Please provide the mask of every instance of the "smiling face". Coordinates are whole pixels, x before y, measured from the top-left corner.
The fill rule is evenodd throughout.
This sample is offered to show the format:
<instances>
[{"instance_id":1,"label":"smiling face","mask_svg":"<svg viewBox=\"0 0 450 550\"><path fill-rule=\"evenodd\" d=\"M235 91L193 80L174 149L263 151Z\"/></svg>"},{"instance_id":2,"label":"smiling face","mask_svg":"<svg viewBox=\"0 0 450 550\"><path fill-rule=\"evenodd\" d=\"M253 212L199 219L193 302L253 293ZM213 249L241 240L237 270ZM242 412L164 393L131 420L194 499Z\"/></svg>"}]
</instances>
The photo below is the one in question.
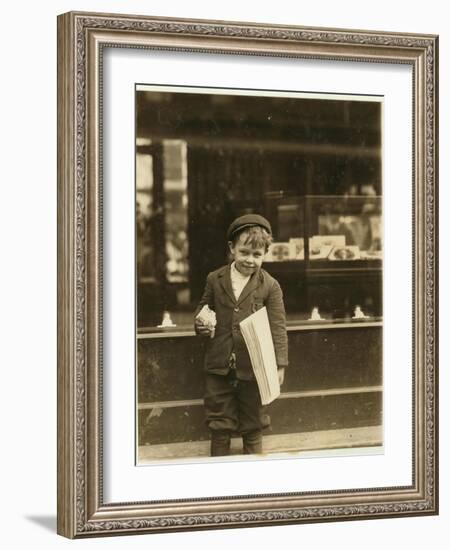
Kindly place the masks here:
<instances>
[{"instance_id":1,"label":"smiling face","mask_svg":"<svg viewBox=\"0 0 450 550\"><path fill-rule=\"evenodd\" d=\"M234 243L230 241L229 246L232 255L234 259L237 270L242 274L246 276L253 274L256 270L260 268L264 260L266 252L266 246L258 247L253 246L248 240L248 235L241 233Z\"/></svg>"}]
</instances>

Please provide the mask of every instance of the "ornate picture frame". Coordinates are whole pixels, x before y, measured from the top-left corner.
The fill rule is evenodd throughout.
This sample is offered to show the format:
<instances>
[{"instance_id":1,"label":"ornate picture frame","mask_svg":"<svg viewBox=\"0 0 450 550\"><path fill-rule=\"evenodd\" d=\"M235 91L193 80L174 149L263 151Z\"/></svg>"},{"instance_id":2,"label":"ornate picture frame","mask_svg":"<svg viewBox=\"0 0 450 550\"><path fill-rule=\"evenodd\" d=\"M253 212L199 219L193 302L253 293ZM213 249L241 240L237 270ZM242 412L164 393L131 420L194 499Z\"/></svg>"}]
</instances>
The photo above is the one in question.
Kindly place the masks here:
<instances>
[{"instance_id":1,"label":"ornate picture frame","mask_svg":"<svg viewBox=\"0 0 450 550\"><path fill-rule=\"evenodd\" d=\"M58 533L70 538L188 530L426 515L438 514L438 308L437 244L438 168L438 37L431 35L295 27L245 23L70 12L58 17ZM193 52L199 55L243 55L268 58L272 60L295 59L402 65L412 68L412 193L408 198L412 203L412 339L409 359L412 363L412 467L411 484L311 491L289 491L202 497L154 498L150 487L146 501L105 501L104 442L104 319L103 206L104 167L103 144L103 55L107 48L176 52ZM134 367L130 357L130 372Z\"/></svg>"}]
</instances>

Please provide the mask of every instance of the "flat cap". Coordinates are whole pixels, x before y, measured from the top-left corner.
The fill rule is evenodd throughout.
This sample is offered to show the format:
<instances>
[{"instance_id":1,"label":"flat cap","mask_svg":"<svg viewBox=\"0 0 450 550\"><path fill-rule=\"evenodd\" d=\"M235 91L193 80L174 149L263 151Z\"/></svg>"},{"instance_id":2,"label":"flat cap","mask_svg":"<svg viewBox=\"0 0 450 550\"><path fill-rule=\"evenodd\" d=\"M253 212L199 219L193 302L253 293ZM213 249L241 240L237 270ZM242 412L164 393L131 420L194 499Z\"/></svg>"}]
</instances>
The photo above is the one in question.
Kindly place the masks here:
<instances>
[{"instance_id":1,"label":"flat cap","mask_svg":"<svg viewBox=\"0 0 450 550\"><path fill-rule=\"evenodd\" d=\"M227 238L229 241L232 240L233 235L242 230L251 227L255 226L259 226L263 228L271 235L272 233L271 226L268 220L262 216L257 214L246 214L235 219L230 225L227 232Z\"/></svg>"}]
</instances>

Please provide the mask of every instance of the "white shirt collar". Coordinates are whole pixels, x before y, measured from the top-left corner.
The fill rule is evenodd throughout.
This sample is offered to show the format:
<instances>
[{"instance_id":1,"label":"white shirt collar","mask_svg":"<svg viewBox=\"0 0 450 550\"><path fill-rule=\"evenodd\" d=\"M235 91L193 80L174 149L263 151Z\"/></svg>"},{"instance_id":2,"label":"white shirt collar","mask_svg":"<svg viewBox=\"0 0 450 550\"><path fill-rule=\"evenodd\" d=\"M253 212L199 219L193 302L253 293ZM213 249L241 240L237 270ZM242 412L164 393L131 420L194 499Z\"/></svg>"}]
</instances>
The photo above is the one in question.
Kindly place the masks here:
<instances>
[{"instance_id":1,"label":"white shirt collar","mask_svg":"<svg viewBox=\"0 0 450 550\"><path fill-rule=\"evenodd\" d=\"M236 300L238 300L241 293L244 288L249 280L251 275L246 276L239 272L236 267L234 261L232 262L230 272L231 284L234 295Z\"/></svg>"},{"instance_id":2,"label":"white shirt collar","mask_svg":"<svg viewBox=\"0 0 450 550\"><path fill-rule=\"evenodd\" d=\"M252 276L250 275L246 275L242 274L236 267L235 262L234 260L231 265L231 268L232 276L235 276L242 279L243 280L247 280Z\"/></svg>"}]
</instances>

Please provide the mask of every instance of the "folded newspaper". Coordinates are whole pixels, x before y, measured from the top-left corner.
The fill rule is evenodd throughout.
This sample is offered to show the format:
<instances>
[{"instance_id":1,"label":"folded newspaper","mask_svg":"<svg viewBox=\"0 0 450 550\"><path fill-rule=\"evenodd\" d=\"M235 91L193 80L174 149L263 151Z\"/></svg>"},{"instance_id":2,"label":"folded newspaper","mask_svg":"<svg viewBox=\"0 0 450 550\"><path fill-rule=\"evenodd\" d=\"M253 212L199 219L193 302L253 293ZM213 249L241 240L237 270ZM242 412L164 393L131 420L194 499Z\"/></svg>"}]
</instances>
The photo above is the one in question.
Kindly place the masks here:
<instances>
[{"instance_id":1,"label":"folded newspaper","mask_svg":"<svg viewBox=\"0 0 450 550\"><path fill-rule=\"evenodd\" d=\"M278 378L276 358L270 326L266 307L265 306L239 323L250 356L251 362L260 393L262 404L265 405L270 403L280 395L280 387Z\"/></svg>"}]
</instances>

